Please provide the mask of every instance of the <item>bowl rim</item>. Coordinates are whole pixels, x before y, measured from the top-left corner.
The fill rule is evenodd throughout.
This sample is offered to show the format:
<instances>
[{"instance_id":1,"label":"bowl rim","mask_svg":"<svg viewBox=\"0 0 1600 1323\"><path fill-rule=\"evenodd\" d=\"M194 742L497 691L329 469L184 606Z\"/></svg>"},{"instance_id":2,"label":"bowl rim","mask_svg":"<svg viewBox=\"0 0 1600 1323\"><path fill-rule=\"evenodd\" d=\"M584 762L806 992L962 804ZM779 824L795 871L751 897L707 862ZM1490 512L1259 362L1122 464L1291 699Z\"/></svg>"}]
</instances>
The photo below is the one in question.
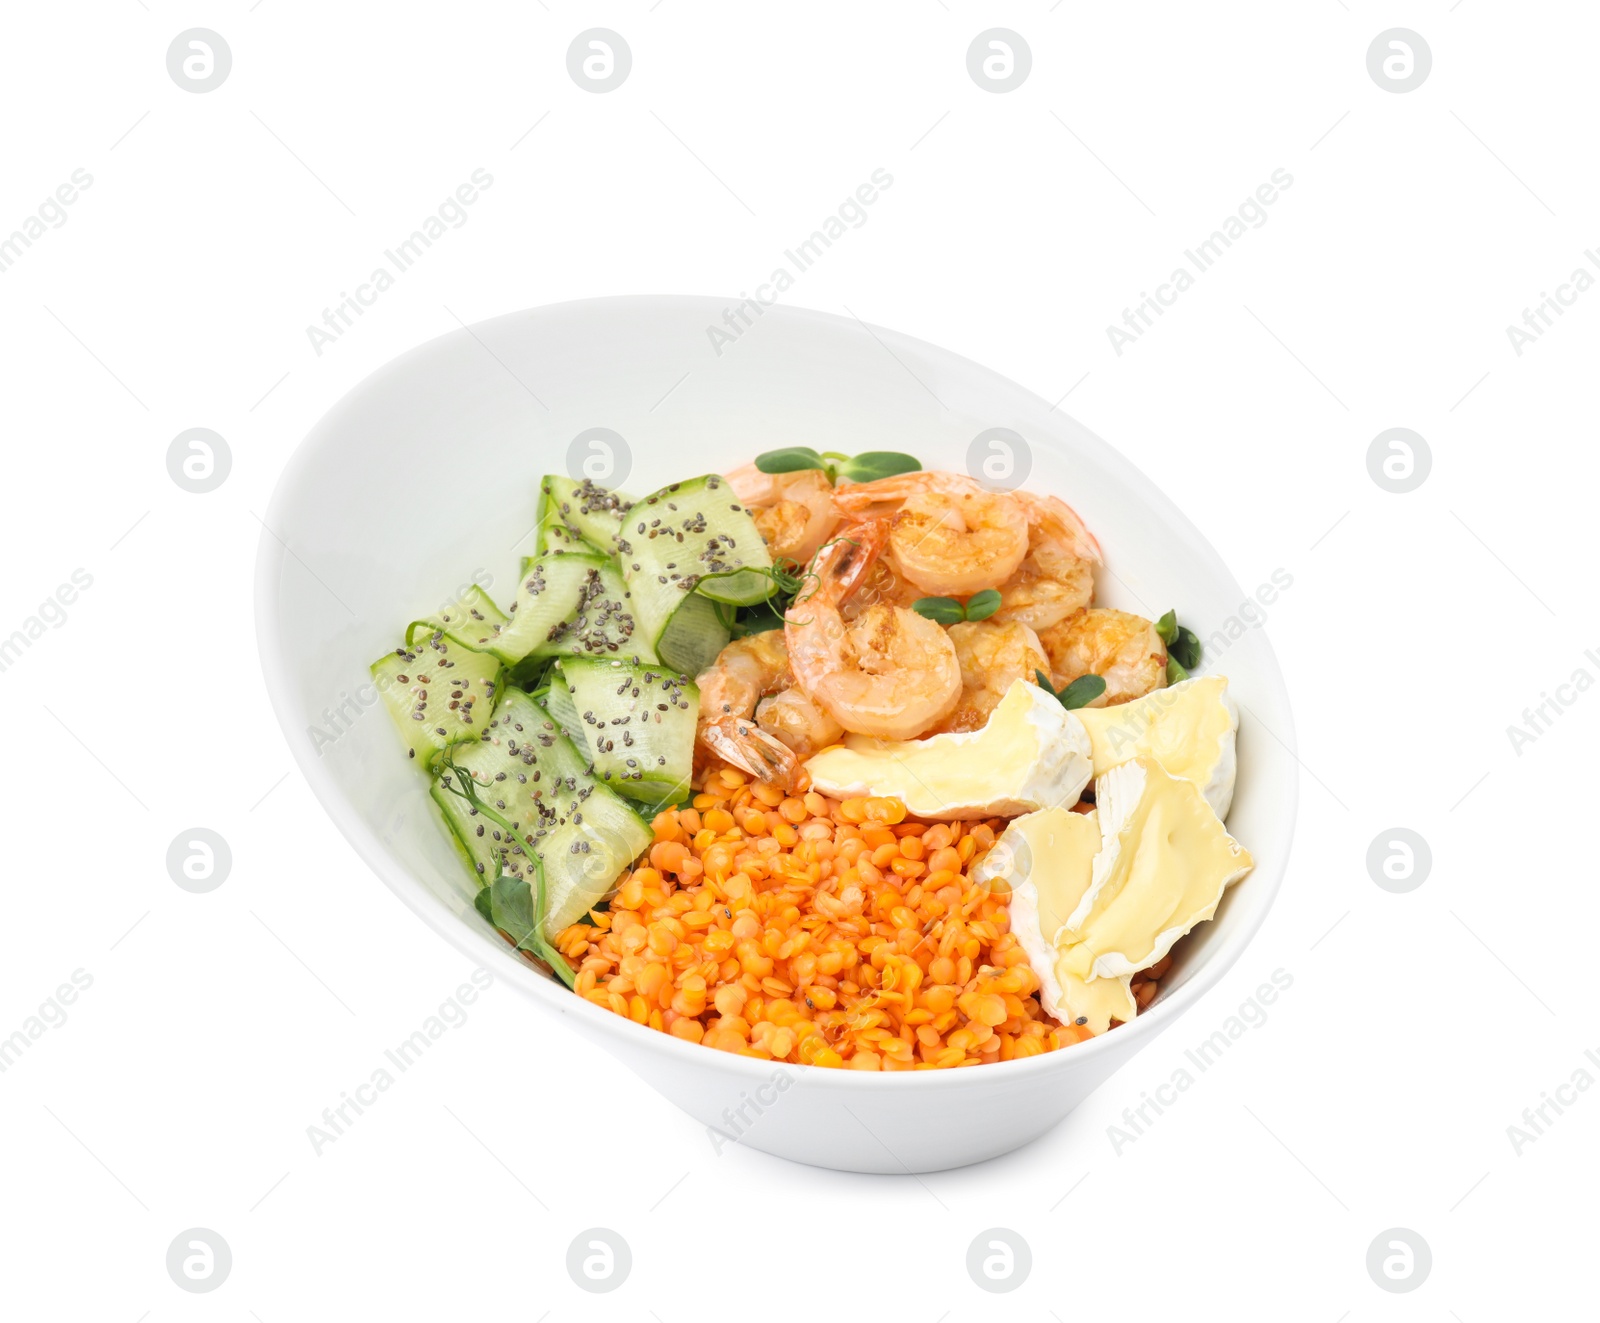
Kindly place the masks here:
<instances>
[{"instance_id":1,"label":"bowl rim","mask_svg":"<svg viewBox=\"0 0 1600 1323\"><path fill-rule=\"evenodd\" d=\"M1259 628L1266 678L1283 702L1284 728L1270 732L1288 754L1294 770L1278 787L1287 821L1281 856L1270 870L1255 869L1243 884L1265 889L1261 904L1193 972L1183 985L1128 1022L1070 1047L972 1069L861 1071L768 1060L719 1051L643 1026L583 998L521 959L503 940L464 921L395 857L348 802L329 771L297 735L301 713L288 677L288 659L277 623L277 586L292 551L274 531L281 509L292 504L319 447L330 443L323 430L352 402L409 373L448 342L462 342L497 324L611 308L676 305L719 311L734 301L710 295L604 295L521 309L448 330L384 362L348 389L320 416L290 454L276 482L258 540L253 594L258 656L272 709L294 760L320 804L358 856L415 915L460 952L558 1014L576 1015L599 1032L595 1043L613 1052L641 1050L676 1065L711 1067L757 1083L779 1072L799 1073L843 1089L960 1089L1021 1082L1035 1075L1074 1068L1114 1053L1131 1055L1177 1020L1231 970L1264 924L1287 873L1298 817L1300 773L1293 713L1282 671L1264 625ZM784 304L766 310L869 332L999 385L1048 412L1050 403L1012 379L967 357L905 333L822 310ZM1243 598L1243 590L1209 540L1137 465L1074 417L1063 415L1100 453L1100 459L1121 478L1131 475L1166 500L1166 515L1202 549L1208 567Z\"/></svg>"}]
</instances>

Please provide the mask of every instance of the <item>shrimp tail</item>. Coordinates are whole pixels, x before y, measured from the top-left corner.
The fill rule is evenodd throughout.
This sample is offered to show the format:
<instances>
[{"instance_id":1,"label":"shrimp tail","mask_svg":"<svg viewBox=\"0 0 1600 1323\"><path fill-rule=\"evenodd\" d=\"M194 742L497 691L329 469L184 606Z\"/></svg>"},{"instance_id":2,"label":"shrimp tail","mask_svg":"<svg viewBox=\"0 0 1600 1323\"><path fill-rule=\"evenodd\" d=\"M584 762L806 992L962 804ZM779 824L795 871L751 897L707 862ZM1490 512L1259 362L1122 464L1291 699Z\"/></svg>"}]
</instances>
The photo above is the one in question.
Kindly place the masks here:
<instances>
[{"instance_id":1,"label":"shrimp tail","mask_svg":"<svg viewBox=\"0 0 1600 1323\"><path fill-rule=\"evenodd\" d=\"M749 719L729 716L715 719L705 723L699 738L706 749L725 762L764 782L787 788L794 784L799 762L794 752L780 740L764 731Z\"/></svg>"},{"instance_id":2,"label":"shrimp tail","mask_svg":"<svg viewBox=\"0 0 1600 1323\"><path fill-rule=\"evenodd\" d=\"M814 587L801 593L797 601L802 601L815 592L836 606L847 600L863 583L887 544L892 524L888 518L864 519L839 530L835 537L819 549L811 564L810 575L814 577Z\"/></svg>"}]
</instances>

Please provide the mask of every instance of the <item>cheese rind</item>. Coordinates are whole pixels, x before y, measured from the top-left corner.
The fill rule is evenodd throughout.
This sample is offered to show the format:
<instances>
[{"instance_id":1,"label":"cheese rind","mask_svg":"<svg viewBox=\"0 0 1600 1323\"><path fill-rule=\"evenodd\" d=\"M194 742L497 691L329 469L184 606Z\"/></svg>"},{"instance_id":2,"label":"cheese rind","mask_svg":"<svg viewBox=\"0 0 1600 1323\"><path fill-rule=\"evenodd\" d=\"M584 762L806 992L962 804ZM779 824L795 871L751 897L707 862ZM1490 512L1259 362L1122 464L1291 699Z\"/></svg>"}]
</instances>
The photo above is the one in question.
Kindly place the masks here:
<instances>
[{"instance_id":1,"label":"cheese rind","mask_svg":"<svg viewBox=\"0 0 1600 1323\"><path fill-rule=\"evenodd\" d=\"M1236 775L1236 735L1239 719L1237 706L1229 694L1226 676L1195 677L1126 703L1108 707L1080 709L1076 714L1090 735L1095 777L1142 755L1152 758L1169 774L1195 783L1220 819L1225 819L1231 805Z\"/></svg>"},{"instance_id":2,"label":"cheese rind","mask_svg":"<svg viewBox=\"0 0 1600 1323\"><path fill-rule=\"evenodd\" d=\"M941 734L911 741L890 741L856 734L810 758L805 765L814 789L833 797L883 796L902 799L911 814L921 817L962 816L1015 816L1050 806L1075 803L1092 775L1090 738L1082 723L1057 700L1034 685L1020 679L1014 682L983 728L976 731Z\"/></svg>"}]
</instances>

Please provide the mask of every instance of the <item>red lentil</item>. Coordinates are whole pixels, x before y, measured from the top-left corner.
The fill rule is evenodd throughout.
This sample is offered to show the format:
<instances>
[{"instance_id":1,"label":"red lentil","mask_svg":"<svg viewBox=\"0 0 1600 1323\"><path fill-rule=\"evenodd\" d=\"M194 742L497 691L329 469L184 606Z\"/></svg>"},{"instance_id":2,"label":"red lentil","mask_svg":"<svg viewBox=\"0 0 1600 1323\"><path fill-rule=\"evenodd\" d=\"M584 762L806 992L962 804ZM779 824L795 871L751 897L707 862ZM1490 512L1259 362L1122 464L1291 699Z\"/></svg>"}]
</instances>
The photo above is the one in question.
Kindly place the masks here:
<instances>
[{"instance_id":1,"label":"red lentil","mask_svg":"<svg viewBox=\"0 0 1600 1323\"><path fill-rule=\"evenodd\" d=\"M758 1058L864 1070L944 1069L1035 1055L1089 1038L1086 1027L1056 1024L1039 1007L1037 979L1009 926L1008 895L972 880L970 873L1006 826L1002 820L908 823L904 803L887 797L832 799L812 791L790 795L724 767L709 773L691 808L665 810L652 823L656 842L623 879L609 909L561 932L556 945L577 969L577 994L624 1016L686 1040Z\"/></svg>"}]
</instances>

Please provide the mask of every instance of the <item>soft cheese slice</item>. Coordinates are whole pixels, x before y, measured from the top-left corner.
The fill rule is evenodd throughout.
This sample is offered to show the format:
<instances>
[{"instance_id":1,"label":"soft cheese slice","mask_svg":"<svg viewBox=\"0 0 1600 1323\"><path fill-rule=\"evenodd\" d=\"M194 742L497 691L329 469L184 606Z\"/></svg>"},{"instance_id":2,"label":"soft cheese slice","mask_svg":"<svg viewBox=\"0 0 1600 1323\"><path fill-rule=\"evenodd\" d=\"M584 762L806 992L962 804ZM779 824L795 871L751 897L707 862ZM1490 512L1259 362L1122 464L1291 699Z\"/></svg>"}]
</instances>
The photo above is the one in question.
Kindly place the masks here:
<instances>
[{"instance_id":1,"label":"soft cheese slice","mask_svg":"<svg viewBox=\"0 0 1600 1323\"><path fill-rule=\"evenodd\" d=\"M1046 1011L1063 1022L1083 1021L1094 1034L1104 1032L1112 1021L1131 1021L1137 1010L1131 991L1131 975L1160 961L1183 934L1212 917L1226 887L1248 873L1254 861L1228 834L1194 782L1170 775L1150 757L1138 757L1096 779L1096 811L1085 815L1054 807L1014 819L973 874L979 880L1006 878L1011 890L1010 924L1040 981L1040 1001Z\"/></svg>"},{"instance_id":2,"label":"soft cheese slice","mask_svg":"<svg viewBox=\"0 0 1600 1323\"><path fill-rule=\"evenodd\" d=\"M973 874L975 880L1010 886L1010 925L1040 982L1040 1002L1047 1013L1067 1024L1083 1018L1093 1033L1104 1032L1112 1019L1127 1021L1137 1013L1128 977L1083 979L1061 965L1055 939L1091 884L1093 862L1103 843L1097 815L1051 807L1014 819Z\"/></svg>"},{"instance_id":3,"label":"soft cheese slice","mask_svg":"<svg viewBox=\"0 0 1600 1323\"><path fill-rule=\"evenodd\" d=\"M1235 786L1238 709L1228 692L1226 676L1206 676L1190 679L1123 704L1099 708L1082 708L1076 714L1090 735L1095 776L1100 776L1140 755L1153 758L1168 774L1194 783L1220 819L1226 819Z\"/></svg>"},{"instance_id":4,"label":"soft cheese slice","mask_svg":"<svg viewBox=\"0 0 1600 1323\"><path fill-rule=\"evenodd\" d=\"M1254 860L1229 834L1193 782L1169 775L1151 758L1141 757L1115 768L1097 779L1095 792L1103 846L1094 861L1091 881L1056 939L1066 968L1084 979L1130 975L1159 961L1179 938L1213 916L1226 888L1250 872Z\"/></svg>"},{"instance_id":5,"label":"soft cheese slice","mask_svg":"<svg viewBox=\"0 0 1600 1323\"><path fill-rule=\"evenodd\" d=\"M1014 816L1046 807L1075 804L1092 775L1090 738L1075 713L1067 712L1056 699L1034 685L1020 679L1014 682L981 730L937 735L918 740L890 741L855 734L810 758L806 764L814 789L832 797L889 796L901 799L915 816Z\"/></svg>"}]
</instances>

